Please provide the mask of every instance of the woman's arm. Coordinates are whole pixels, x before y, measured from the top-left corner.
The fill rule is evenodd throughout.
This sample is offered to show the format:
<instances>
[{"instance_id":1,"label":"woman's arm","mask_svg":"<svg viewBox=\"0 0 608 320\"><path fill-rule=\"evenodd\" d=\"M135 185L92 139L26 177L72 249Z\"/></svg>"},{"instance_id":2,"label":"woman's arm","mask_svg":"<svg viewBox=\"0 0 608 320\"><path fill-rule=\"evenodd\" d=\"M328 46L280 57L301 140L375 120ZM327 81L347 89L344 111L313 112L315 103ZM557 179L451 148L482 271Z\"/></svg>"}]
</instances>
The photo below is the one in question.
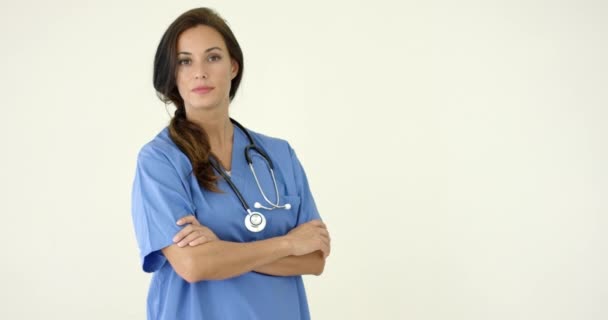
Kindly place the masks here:
<instances>
[{"instance_id":1,"label":"woman's arm","mask_svg":"<svg viewBox=\"0 0 608 320\"><path fill-rule=\"evenodd\" d=\"M310 274L319 276L323 272L325 264L325 259L322 251L317 251L301 256L287 256L270 263L254 269L255 272L276 276L289 276Z\"/></svg>"},{"instance_id":2,"label":"woman's arm","mask_svg":"<svg viewBox=\"0 0 608 320\"><path fill-rule=\"evenodd\" d=\"M319 220L314 220L292 229L287 235L248 243L241 243L218 240L212 240L200 245L179 247L176 243L161 250L178 274L185 280L191 283L203 280L219 280L234 277L257 269L283 258L291 256L301 257L320 250L323 257L329 255L330 245L329 234L324 223ZM273 268L267 271L286 272L286 268L292 269L296 262L309 261L312 260L301 260L295 261L292 258L267 268Z\"/></svg>"},{"instance_id":3,"label":"woman's arm","mask_svg":"<svg viewBox=\"0 0 608 320\"><path fill-rule=\"evenodd\" d=\"M202 245L191 247L180 247L174 244L161 250L178 274L185 280L190 283L206 280L220 280L240 275L284 257L291 255L292 251L289 241L283 236L269 239L246 243L240 243L218 240L208 242Z\"/></svg>"}]
</instances>

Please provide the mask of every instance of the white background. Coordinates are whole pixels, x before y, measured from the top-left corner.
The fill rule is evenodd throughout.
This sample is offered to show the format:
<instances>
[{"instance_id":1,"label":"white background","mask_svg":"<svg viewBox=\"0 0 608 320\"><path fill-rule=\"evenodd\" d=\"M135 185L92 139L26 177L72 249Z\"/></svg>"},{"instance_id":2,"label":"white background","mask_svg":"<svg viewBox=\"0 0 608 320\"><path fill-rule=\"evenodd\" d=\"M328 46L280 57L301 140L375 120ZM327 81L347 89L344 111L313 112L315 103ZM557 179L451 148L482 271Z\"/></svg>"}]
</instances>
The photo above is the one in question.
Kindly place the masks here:
<instances>
[{"instance_id":1,"label":"white background","mask_svg":"<svg viewBox=\"0 0 608 320\"><path fill-rule=\"evenodd\" d=\"M168 123L170 111L156 98L152 84L152 60L162 33L179 14L193 7L208 6L217 10L229 23L245 53L245 72L241 88L231 108L231 115L253 130L290 140L306 170L321 214L332 232L332 252L322 277L305 276L313 319L608 319L608 204L608 128L608 6L605 1L273 1L2 1L0 7L0 87L2 92L0 238L2 245L0 272L0 319L144 319L149 276L141 271L130 212L130 194L138 149Z\"/></svg>"}]
</instances>

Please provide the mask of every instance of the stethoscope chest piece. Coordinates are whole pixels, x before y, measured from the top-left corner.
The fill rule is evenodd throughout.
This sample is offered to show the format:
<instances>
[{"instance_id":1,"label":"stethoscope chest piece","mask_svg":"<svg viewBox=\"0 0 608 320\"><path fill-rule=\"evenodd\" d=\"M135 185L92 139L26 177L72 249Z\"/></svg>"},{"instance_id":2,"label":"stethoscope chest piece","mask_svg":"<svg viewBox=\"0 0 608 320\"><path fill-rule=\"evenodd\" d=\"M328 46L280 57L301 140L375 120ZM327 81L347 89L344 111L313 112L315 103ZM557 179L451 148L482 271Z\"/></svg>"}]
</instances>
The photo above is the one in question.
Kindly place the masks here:
<instances>
[{"instance_id":1,"label":"stethoscope chest piece","mask_svg":"<svg viewBox=\"0 0 608 320\"><path fill-rule=\"evenodd\" d=\"M258 212L254 212L250 211L249 212L245 218L245 225L248 230L252 232L259 232L263 230L265 228L266 224L266 219L264 215Z\"/></svg>"}]
</instances>

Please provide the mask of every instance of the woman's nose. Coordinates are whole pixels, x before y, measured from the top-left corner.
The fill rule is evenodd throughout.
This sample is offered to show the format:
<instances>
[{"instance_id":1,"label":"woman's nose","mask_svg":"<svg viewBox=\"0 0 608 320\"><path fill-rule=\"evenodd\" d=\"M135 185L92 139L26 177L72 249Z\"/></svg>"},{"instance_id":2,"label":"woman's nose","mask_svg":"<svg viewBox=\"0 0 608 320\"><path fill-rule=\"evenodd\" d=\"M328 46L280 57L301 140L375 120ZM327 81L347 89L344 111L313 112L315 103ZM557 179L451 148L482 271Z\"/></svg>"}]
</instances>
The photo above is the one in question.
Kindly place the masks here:
<instances>
[{"instance_id":1,"label":"woman's nose","mask_svg":"<svg viewBox=\"0 0 608 320\"><path fill-rule=\"evenodd\" d=\"M195 73L195 79L207 79L207 77L208 77L206 73L202 71Z\"/></svg>"},{"instance_id":2,"label":"woman's nose","mask_svg":"<svg viewBox=\"0 0 608 320\"><path fill-rule=\"evenodd\" d=\"M200 78L207 79L208 77L208 75L205 67L203 64L199 64L199 65L195 67L195 79L202 79Z\"/></svg>"}]
</instances>

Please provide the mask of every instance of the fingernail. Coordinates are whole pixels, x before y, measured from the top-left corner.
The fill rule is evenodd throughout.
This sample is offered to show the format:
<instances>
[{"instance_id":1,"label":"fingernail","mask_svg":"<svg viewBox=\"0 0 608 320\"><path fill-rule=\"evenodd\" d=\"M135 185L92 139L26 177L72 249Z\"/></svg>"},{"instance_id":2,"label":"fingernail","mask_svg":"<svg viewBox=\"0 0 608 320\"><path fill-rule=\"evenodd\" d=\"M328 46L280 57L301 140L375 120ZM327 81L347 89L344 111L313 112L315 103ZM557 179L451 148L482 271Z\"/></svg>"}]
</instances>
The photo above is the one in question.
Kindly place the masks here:
<instances>
[{"instance_id":1,"label":"fingernail","mask_svg":"<svg viewBox=\"0 0 608 320\"><path fill-rule=\"evenodd\" d=\"M183 224L182 223L182 220L178 220L177 223L179 225Z\"/></svg>"}]
</instances>

